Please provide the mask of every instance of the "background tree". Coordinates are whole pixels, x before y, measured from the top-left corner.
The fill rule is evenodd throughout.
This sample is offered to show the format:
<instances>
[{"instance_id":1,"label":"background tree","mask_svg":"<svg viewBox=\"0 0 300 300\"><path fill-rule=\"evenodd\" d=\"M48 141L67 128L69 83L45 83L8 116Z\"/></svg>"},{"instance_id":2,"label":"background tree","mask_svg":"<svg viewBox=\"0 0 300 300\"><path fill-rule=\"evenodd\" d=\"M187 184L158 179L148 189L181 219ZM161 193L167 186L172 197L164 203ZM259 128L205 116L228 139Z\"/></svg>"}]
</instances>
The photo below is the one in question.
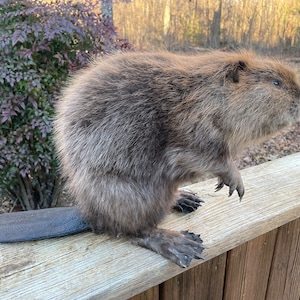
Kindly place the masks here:
<instances>
[{"instance_id":1,"label":"background tree","mask_svg":"<svg viewBox=\"0 0 300 300\"><path fill-rule=\"evenodd\" d=\"M113 21L113 5L112 0L100 0L100 5L102 16L106 16L104 17L108 18Z\"/></svg>"},{"instance_id":2,"label":"background tree","mask_svg":"<svg viewBox=\"0 0 300 300\"><path fill-rule=\"evenodd\" d=\"M210 35L210 47L213 48L219 48L220 46L220 35L221 23L222 5L222 0L219 0L219 4L218 8L213 14L213 18L211 26Z\"/></svg>"}]
</instances>

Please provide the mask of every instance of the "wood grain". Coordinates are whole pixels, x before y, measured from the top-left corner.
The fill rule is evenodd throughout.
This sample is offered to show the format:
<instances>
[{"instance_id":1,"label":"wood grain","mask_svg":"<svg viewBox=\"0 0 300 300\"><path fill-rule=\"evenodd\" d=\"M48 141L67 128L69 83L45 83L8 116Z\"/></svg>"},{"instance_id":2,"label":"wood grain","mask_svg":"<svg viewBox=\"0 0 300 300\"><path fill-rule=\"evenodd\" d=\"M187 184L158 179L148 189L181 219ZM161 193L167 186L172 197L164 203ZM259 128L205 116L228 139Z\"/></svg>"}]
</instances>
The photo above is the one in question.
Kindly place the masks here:
<instances>
[{"instance_id":1,"label":"wood grain","mask_svg":"<svg viewBox=\"0 0 300 300\"><path fill-rule=\"evenodd\" d=\"M278 229L277 237L273 260L272 267L270 274L268 290L266 296L266 300L280 299L285 300L300 300L300 218Z\"/></svg>"},{"instance_id":2,"label":"wood grain","mask_svg":"<svg viewBox=\"0 0 300 300\"><path fill-rule=\"evenodd\" d=\"M190 300L194 299L209 300L215 300L222 299L226 264L226 253L225 253L193 268L186 272L180 274L169 280L168 280L160 285L160 300Z\"/></svg>"},{"instance_id":3,"label":"wood grain","mask_svg":"<svg viewBox=\"0 0 300 300\"><path fill-rule=\"evenodd\" d=\"M85 233L72 236L42 241L0 245L0 299L127 299L159 284L185 271L162 257L150 251L135 246L123 239L114 239L106 235L97 236L91 233ZM204 254L208 260L216 257L230 250L298 218L300 214L300 153L241 171L246 188L246 194L241 203L236 194L228 199L228 188L216 193L214 191L215 179L187 187L197 193L207 202L197 211L189 215L181 215L177 213L173 213L167 216L161 227L176 230L188 230L201 234L207 248ZM257 247L246 245L246 254L242 248L240 255L242 257L253 251L258 251L259 256L258 261L248 262L259 266L259 259L263 259L265 251L263 245L259 252ZM298 294L299 284L292 281L289 285L280 286L283 295ZM287 270L293 274L299 274L299 256L294 255L294 260L289 261ZM289 251L299 252L299 235L292 237L293 245ZM191 268L202 263L202 261L193 261ZM273 258L280 265L280 255ZM271 276L276 277L278 270L274 269ZM263 238L259 238L259 245L265 244ZM272 290L270 286L267 293L271 298ZM282 233L282 241L288 237ZM183 281L190 282L190 277ZM272 243L272 239L266 242Z\"/></svg>"},{"instance_id":4,"label":"wood grain","mask_svg":"<svg viewBox=\"0 0 300 300\"><path fill-rule=\"evenodd\" d=\"M148 290L141 293L137 295L130 298L129 300L159 300L160 298L159 290L159 286L158 285L154 287L149 289Z\"/></svg>"},{"instance_id":5,"label":"wood grain","mask_svg":"<svg viewBox=\"0 0 300 300\"><path fill-rule=\"evenodd\" d=\"M268 233L261 235L255 239L235 248L228 253L228 257L226 271L226 275L224 293L224 300L240 299L241 300L264 300L267 289L270 269L273 256L273 251L276 239L277 230L276 229Z\"/></svg>"}]
</instances>

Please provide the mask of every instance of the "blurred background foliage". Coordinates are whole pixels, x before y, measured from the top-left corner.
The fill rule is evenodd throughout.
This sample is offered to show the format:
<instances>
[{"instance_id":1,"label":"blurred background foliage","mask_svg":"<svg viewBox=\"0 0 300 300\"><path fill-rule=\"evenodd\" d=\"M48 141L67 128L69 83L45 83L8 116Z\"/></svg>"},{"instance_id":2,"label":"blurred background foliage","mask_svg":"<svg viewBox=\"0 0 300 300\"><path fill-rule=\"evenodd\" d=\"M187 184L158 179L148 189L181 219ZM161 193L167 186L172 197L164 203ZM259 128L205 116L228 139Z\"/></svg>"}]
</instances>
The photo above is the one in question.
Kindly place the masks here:
<instances>
[{"instance_id":1,"label":"blurred background foliage","mask_svg":"<svg viewBox=\"0 0 300 300\"><path fill-rule=\"evenodd\" d=\"M0 123L0 196L9 198L16 204L20 204L23 210L51 207L56 204L63 186L58 170L58 166L52 136L52 121L55 109L55 102L69 75L88 64L93 57L130 48L128 43L120 43L111 19L97 13L95 5L90 1L79 3L72 1L55 1L14 0L2 2L0 6L0 106L1 110Z\"/></svg>"},{"instance_id":2,"label":"blurred background foliage","mask_svg":"<svg viewBox=\"0 0 300 300\"><path fill-rule=\"evenodd\" d=\"M238 47L243 47L268 52L300 54L300 0L294 0L134 0L129 3L119 3L114 6L114 21L120 37L126 38L133 43L136 49L155 49L180 50L187 51L194 48L221 48L226 47L230 49Z\"/></svg>"}]
</instances>

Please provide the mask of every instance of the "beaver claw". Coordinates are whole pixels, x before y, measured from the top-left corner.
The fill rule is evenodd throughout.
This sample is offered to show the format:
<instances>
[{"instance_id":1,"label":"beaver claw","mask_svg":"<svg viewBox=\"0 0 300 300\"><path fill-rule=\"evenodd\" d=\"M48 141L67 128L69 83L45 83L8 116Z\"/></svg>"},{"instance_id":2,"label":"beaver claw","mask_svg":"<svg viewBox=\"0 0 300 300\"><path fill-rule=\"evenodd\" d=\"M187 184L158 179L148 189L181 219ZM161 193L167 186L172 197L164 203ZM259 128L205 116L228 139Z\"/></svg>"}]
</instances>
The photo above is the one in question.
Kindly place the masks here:
<instances>
[{"instance_id":1,"label":"beaver claw","mask_svg":"<svg viewBox=\"0 0 300 300\"><path fill-rule=\"evenodd\" d=\"M175 205L174 204L173 209L183 213L190 213L194 211L200 206L202 206L202 202L203 204L205 202L197 196L196 195L195 193L186 191L179 191L178 196L178 198Z\"/></svg>"},{"instance_id":2,"label":"beaver claw","mask_svg":"<svg viewBox=\"0 0 300 300\"><path fill-rule=\"evenodd\" d=\"M242 185L236 184L227 184L223 181L219 181L217 185L216 186L215 190L216 192L222 189L224 186L225 185L229 186L229 197L232 196L233 192L236 190L240 198L241 201L244 194L244 187L242 183Z\"/></svg>"},{"instance_id":3,"label":"beaver claw","mask_svg":"<svg viewBox=\"0 0 300 300\"><path fill-rule=\"evenodd\" d=\"M223 185L229 186L229 197L230 197L236 189L241 201L245 191L243 183L243 182L239 173L238 170L233 169L232 172L230 172L223 174L219 174L218 179L219 177L218 183L216 186L215 192L220 190L225 186Z\"/></svg>"},{"instance_id":4,"label":"beaver claw","mask_svg":"<svg viewBox=\"0 0 300 300\"><path fill-rule=\"evenodd\" d=\"M202 244L203 242L199 235L187 231L177 232L160 229L155 229L148 232L143 232L141 236L132 238L133 242L138 245L151 250L169 259L175 263L179 266L184 268L188 267L193 259L203 259L205 258L201 255L204 248Z\"/></svg>"}]
</instances>

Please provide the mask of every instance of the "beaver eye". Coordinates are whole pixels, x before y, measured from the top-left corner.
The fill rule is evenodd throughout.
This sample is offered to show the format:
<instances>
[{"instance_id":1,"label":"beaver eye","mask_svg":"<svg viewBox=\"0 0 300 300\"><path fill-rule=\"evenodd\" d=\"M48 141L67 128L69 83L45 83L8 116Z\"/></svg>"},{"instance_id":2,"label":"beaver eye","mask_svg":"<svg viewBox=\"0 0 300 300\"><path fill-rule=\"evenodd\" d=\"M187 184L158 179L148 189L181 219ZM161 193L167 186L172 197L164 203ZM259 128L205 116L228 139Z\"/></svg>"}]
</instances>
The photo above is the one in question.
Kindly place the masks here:
<instances>
[{"instance_id":1,"label":"beaver eye","mask_svg":"<svg viewBox=\"0 0 300 300\"><path fill-rule=\"evenodd\" d=\"M281 85L280 81L274 79L272 82L274 86L279 87L281 87Z\"/></svg>"}]
</instances>

